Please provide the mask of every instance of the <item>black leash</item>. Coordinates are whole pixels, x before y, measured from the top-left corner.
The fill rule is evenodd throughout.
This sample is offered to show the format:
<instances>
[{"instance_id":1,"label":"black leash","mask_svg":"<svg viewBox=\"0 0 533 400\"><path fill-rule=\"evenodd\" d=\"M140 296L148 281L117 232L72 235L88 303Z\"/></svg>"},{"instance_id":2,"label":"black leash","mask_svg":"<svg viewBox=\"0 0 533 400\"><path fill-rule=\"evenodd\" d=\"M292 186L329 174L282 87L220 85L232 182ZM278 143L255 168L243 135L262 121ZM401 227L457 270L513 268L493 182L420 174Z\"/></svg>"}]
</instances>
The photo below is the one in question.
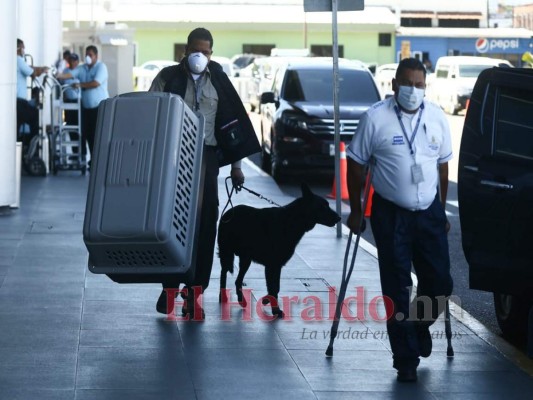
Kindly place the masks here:
<instances>
[{"instance_id":1,"label":"black leash","mask_svg":"<svg viewBox=\"0 0 533 400\"><path fill-rule=\"evenodd\" d=\"M229 190L228 185L228 180L232 180L230 176L229 176L225 178L225 183L226 191L228 198L228 200L221 214L222 216L230 204L233 209L233 205L231 199L231 198L234 192L238 192L243 189L263 200L267 201L270 204L274 205L278 207L283 207L270 199L248 188L247 188L243 185L237 185L239 186L232 185L232 187L231 191Z\"/></svg>"}]
</instances>

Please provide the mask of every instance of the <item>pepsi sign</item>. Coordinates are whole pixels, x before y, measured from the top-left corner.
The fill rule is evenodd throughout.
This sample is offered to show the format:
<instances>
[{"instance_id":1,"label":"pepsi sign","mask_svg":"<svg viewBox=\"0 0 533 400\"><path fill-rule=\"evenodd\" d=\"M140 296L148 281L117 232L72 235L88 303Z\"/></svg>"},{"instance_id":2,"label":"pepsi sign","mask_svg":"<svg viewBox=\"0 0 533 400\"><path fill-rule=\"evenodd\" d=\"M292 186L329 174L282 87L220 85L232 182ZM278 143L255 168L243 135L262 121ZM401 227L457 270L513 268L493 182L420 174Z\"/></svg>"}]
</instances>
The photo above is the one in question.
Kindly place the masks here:
<instances>
[{"instance_id":1,"label":"pepsi sign","mask_svg":"<svg viewBox=\"0 0 533 400\"><path fill-rule=\"evenodd\" d=\"M496 39L478 38L475 43L475 48L478 53L484 53L496 51L505 51L511 49L519 49L519 39Z\"/></svg>"}]
</instances>

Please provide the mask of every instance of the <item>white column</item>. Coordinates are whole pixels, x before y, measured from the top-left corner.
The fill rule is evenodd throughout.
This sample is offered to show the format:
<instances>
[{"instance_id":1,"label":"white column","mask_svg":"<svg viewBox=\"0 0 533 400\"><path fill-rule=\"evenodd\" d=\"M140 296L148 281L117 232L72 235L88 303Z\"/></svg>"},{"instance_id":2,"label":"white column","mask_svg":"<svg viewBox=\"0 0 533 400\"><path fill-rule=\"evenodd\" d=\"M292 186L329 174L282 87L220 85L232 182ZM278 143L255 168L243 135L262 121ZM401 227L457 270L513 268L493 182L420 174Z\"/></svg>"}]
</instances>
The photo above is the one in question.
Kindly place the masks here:
<instances>
[{"instance_id":1,"label":"white column","mask_svg":"<svg viewBox=\"0 0 533 400\"><path fill-rule=\"evenodd\" d=\"M58 59L62 56L62 31L61 8L61 0L18 0L18 37L24 41L26 53L30 54L33 58L33 64L36 66L53 66ZM47 90L44 94L43 115L42 113L44 126L49 126L51 122L51 106L50 101L51 91ZM48 150L43 153L43 160L47 166L49 161L48 156Z\"/></svg>"},{"instance_id":2,"label":"white column","mask_svg":"<svg viewBox=\"0 0 533 400\"><path fill-rule=\"evenodd\" d=\"M62 31L61 8L61 0L17 0L19 17L18 22L18 37L24 41L27 53L32 55L34 64L38 66L50 66L54 64L62 52Z\"/></svg>"},{"instance_id":3,"label":"white column","mask_svg":"<svg viewBox=\"0 0 533 400\"><path fill-rule=\"evenodd\" d=\"M44 57L44 15L44 6L45 0L17 0L18 6L18 30L17 28L18 37L24 41L25 45L25 52L33 57L33 65L40 66L49 64L54 61L45 62Z\"/></svg>"},{"instance_id":4,"label":"white column","mask_svg":"<svg viewBox=\"0 0 533 400\"><path fill-rule=\"evenodd\" d=\"M16 142L16 33L17 10L15 1L4 1L2 7L2 13L0 13L0 25L2 28L2 34L0 34L0 48L6 49L3 55L4 60L0 64L0 176L0 207L7 207L15 203L16 197L16 170L15 166Z\"/></svg>"},{"instance_id":5,"label":"white column","mask_svg":"<svg viewBox=\"0 0 533 400\"><path fill-rule=\"evenodd\" d=\"M50 65L56 61L60 57L62 57L62 18L61 11L62 5L61 0L45 0L44 17L44 32L43 36L44 40L44 65Z\"/></svg>"}]
</instances>

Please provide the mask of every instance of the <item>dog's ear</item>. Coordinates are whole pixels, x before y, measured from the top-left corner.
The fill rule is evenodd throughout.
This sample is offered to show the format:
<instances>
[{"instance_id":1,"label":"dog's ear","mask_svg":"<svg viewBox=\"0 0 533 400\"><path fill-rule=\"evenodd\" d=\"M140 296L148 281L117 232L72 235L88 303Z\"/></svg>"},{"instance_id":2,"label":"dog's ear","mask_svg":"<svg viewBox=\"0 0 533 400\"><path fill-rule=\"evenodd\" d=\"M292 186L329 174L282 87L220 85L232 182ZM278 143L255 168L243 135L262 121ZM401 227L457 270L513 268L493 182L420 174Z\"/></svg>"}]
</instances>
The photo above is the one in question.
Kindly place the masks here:
<instances>
[{"instance_id":1,"label":"dog's ear","mask_svg":"<svg viewBox=\"0 0 533 400\"><path fill-rule=\"evenodd\" d=\"M304 183L301 183L301 189L303 197L313 196L311 195L313 194L312 192L308 185Z\"/></svg>"}]
</instances>

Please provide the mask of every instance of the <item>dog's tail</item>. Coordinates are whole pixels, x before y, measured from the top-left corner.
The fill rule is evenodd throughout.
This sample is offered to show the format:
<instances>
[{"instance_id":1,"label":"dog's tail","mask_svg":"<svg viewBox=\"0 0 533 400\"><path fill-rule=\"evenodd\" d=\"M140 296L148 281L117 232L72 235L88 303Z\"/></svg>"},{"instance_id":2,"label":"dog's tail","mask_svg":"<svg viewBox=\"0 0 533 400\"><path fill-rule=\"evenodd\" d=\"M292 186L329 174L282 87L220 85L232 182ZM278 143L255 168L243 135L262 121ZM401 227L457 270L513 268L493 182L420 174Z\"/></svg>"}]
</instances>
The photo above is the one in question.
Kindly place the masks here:
<instances>
[{"instance_id":1,"label":"dog's tail","mask_svg":"<svg viewBox=\"0 0 533 400\"><path fill-rule=\"evenodd\" d=\"M231 251L229 251L219 244L219 251L218 253L220 261L222 271L225 272L229 272L233 275L234 269L234 253Z\"/></svg>"}]
</instances>

